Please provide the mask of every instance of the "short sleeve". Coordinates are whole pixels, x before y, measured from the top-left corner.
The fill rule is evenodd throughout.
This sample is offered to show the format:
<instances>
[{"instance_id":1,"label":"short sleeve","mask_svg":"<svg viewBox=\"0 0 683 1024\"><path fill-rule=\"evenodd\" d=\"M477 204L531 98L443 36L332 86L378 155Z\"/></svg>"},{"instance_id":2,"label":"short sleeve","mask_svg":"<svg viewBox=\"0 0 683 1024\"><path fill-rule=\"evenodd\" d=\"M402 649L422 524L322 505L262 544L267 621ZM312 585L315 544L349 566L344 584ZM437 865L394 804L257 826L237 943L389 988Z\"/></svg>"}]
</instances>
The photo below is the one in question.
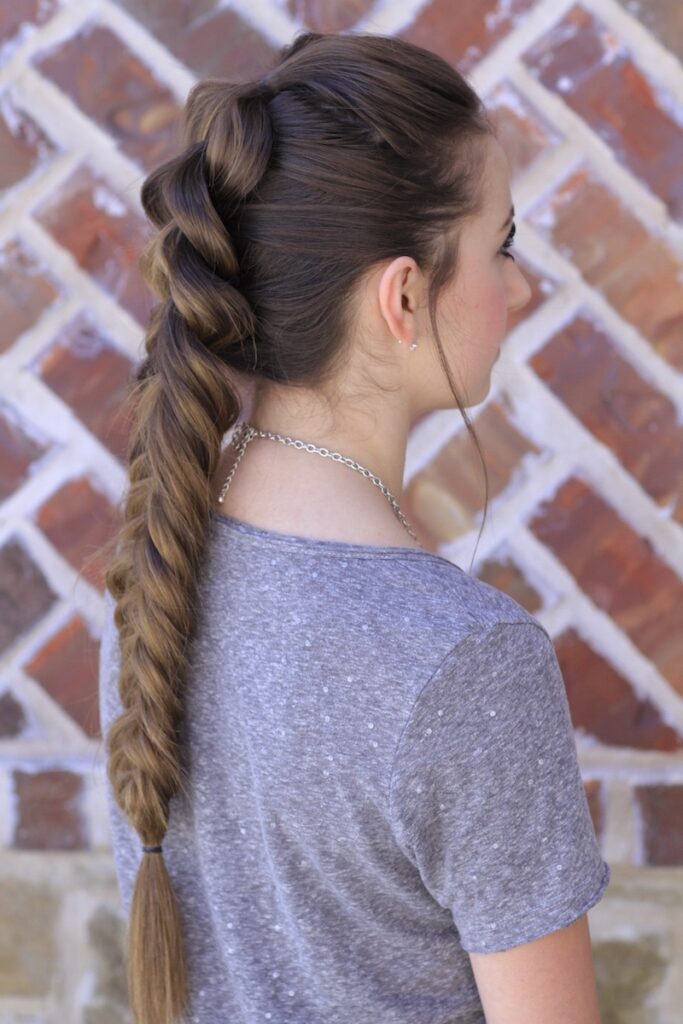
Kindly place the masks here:
<instances>
[{"instance_id":1,"label":"short sleeve","mask_svg":"<svg viewBox=\"0 0 683 1024\"><path fill-rule=\"evenodd\" d=\"M599 901L610 882L610 868L602 858L586 798L564 682L550 636L540 624L528 621L499 623L468 636L454 647L418 695L397 743L388 794L391 818L397 842L418 870L424 884L436 901L451 912L463 948L469 952L497 952L538 938L573 922Z\"/></svg>"}]
</instances>

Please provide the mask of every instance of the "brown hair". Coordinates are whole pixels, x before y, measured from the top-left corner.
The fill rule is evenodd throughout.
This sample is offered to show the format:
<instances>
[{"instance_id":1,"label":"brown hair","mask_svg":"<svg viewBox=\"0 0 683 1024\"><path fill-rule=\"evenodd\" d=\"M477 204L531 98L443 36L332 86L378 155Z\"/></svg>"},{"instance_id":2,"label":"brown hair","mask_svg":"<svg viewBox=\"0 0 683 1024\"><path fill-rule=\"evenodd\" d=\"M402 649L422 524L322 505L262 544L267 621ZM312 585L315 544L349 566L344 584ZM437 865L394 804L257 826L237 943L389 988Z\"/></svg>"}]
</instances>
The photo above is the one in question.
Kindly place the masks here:
<instances>
[{"instance_id":1,"label":"brown hair","mask_svg":"<svg viewBox=\"0 0 683 1024\"><path fill-rule=\"evenodd\" d=\"M354 299L359 281L376 263L409 253L428 277L430 318L441 362L457 405L481 455L481 449L449 371L436 324L436 301L458 266L458 227L481 208L482 139L495 133L480 99L458 70L433 53L396 38L370 34L321 34L305 31L280 51L278 63L260 81L239 84L219 79L200 80L189 92L182 124L182 151L149 173L140 189L143 208L157 230L140 257L141 272L159 300L149 318L143 358L131 388L134 410L128 455L129 489L123 500L116 552L105 574L106 587L114 597L121 656L119 691L124 710L107 731L107 772L116 800L145 845L160 844L167 830L171 797L186 786L178 743L190 644L196 620L195 598L212 507L211 486L226 432L240 419L240 401L230 370L325 390L343 363L354 324ZM137 1024L171 1024L187 1010L187 984L180 915L162 854L143 855L135 882L127 932L129 998Z\"/></svg>"}]
</instances>

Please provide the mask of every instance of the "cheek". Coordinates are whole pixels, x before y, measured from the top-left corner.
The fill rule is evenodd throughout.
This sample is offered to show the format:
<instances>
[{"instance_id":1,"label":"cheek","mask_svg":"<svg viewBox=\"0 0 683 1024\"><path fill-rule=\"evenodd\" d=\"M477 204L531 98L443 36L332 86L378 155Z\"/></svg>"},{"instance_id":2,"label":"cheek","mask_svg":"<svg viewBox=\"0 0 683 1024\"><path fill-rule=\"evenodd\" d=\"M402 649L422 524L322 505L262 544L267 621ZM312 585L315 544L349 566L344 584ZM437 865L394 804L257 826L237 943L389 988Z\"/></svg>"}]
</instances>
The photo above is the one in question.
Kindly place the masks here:
<instances>
[{"instance_id":1,"label":"cheek","mask_svg":"<svg viewBox=\"0 0 683 1024\"><path fill-rule=\"evenodd\" d=\"M501 268L483 260L475 265L471 264L469 273L461 275L456 288L445 299L447 314L453 323L481 349L481 341L491 337L497 345L507 326L507 297Z\"/></svg>"},{"instance_id":2,"label":"cheek","mask_svg":"<svg viewBox=\"0 0 683 1024\"><path fill-rule=\"evenodd\" d=\"M497 338L505 329L507 321L507 298L502 276L495 268L480 277L473 295L473 313L476 319L476 324L479 331Z\"/></svg>"}]
</instances>

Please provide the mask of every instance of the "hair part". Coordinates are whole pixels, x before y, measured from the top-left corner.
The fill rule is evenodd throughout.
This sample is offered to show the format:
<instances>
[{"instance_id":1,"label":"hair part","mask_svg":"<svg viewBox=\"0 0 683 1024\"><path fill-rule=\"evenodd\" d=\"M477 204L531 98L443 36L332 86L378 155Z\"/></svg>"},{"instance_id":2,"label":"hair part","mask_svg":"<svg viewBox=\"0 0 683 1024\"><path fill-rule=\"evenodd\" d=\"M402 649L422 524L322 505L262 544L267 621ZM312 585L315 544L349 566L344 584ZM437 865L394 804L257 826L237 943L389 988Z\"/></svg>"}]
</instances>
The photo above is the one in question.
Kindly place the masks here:
<instances>
[{"instance_id":1,"label":"hair part","mask_svg":"<svg viewBox=\"0 0 683 1024\"><path fill-rule=\"evenodd\" d=\"M144 249L138 265L158 301L148 319L144 355L131 385L132 421L127 464L129 486L120 503L120 525L106 549L117 548L104 577L113 599L120 647L119 693L124 710L106 732L107 773L117 803L145 845L161 844L168 827L172 799L190 791L180 740L189 653L197 622L197 592L211 516L211 485L226 434L240 419L241 403L229 371L330 392L354 334L356 290L366 274L381 261L408 253L427 275L429 315L441 365L463 419L481 456L488 500L488 476L478 440L451 375L437 327L438 296L458 271L459 228L481 209L484 151L480 143L495 132L479 96L456 69L434 53L397 38L378 35L302 33L280 51L278 63L259 81L239 84L216 78L201 80L190 90L182 116L182 151L149 173L140 190L145 213L157 231ZM187 1010L188 982L179 908L162 853L143 854L133 891L127 933L128 989L134 1024L175 1024Z\"/></svg>"}]
</instances>

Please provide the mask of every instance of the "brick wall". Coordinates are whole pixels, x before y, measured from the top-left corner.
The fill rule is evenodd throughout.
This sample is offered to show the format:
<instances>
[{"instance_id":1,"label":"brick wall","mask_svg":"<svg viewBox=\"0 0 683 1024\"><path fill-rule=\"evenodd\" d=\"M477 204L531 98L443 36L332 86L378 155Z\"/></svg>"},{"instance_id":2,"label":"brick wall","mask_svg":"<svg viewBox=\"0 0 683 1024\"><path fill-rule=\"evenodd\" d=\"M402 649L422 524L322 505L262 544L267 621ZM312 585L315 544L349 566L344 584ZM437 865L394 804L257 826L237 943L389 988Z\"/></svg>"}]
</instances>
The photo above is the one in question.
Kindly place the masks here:
<instances>
[{"instance_id":1,"label":"brick wall","mask_svg":"<svg viewBox=\"0 0 683 1024\"><path fill-rule=\"evenodd\" d=\"M565 679L594 827L613 872L610 890L590 916L604 1020L672 1024L683 1001L683 156L683 8L678 0L460 0L324 0L270 0L254 3L16 0L0 9L0 655L0 919L0 1018L8 1024L126 1021L121 918L103 798L103 760L97 708L97 660L103 608L103 565L84 562L113 529L113 508L125 485L126 420L120 409L151 304L135 265L147 229L137 194L145 173L174 150L177 116L190 85L201 75L257 76L298 28L392 32L441 53L466 73L494 113L513 173L518 259L533 288L533 299L511 322L487 400L472 412L490 472L490 509L472 571L512 595L542 621L553 637ZM480 464L457 412L442 412L418 422L410 439L405 510L426 544L468 568L484 505Z\"/></svg>"}]
</instances>

